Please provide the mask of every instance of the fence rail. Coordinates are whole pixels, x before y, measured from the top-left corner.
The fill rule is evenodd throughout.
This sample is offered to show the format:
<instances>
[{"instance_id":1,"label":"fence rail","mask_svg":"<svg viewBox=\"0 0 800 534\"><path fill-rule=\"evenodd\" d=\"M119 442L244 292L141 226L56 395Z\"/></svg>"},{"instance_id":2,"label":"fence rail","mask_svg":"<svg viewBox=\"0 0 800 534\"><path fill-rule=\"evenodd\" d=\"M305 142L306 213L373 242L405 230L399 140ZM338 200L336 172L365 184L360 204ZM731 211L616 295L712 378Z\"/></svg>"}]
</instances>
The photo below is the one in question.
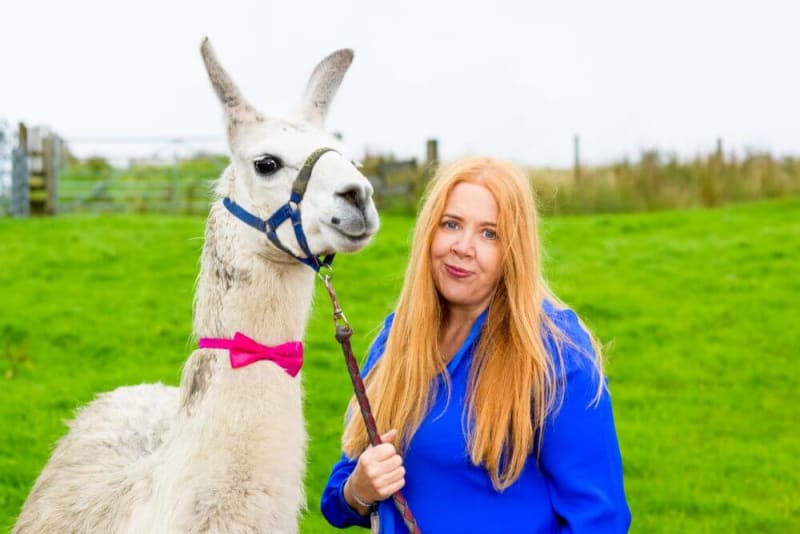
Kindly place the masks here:
<instances>
[{"instance_id":1,"label":"fence rail","mask_svg":"<svg viewBox=\"0 0 800 534\"><path fill-rule=\"evenodd\" d=\"M59 212L169 212L189 214L206 214L211 198L210 190L213 179L180 182L160 180L137 182L107 180L98 182L84 181L62 181L59 193Z\"/></svg>"},{"instance_id":2,"label":"fence rail","mask_svg":"<svg viewBox=\"0 0 800 534\"><path fill-rule=\"evenodd\" d=\"M212 191L213 179L174 182L165 180L151 180L140 182L119 181L111 179L99 181L61 180L58 193L58 213L117 212L130 212L134 213L163 212L190 214L205 214L213 198ZM416 194L419 187L418 182L405 176L387 180L380 176L368 177L373 186L375 203L380 207L413 204L416 200Z\"/></svg>"}]
</instances>

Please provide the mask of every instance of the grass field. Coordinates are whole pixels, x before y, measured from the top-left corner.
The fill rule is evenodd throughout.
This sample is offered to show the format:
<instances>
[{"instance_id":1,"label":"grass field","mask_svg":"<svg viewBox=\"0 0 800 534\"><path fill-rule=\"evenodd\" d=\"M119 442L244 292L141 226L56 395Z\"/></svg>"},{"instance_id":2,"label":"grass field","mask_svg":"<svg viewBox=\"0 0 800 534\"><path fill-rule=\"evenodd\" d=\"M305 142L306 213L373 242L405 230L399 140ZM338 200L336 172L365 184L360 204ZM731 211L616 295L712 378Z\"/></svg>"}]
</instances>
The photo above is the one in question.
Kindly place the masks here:
<instances>
[{"instance_id":1,"label":"grass field","mask_svg":"<svg viewBox=\"0 0 800 534\"><path fill-rule=\"evenodd\" d=\"M576 309L609 347L609 376L625 468L625 481L636 532L800 532L800 430L798 354L800 343L800 200L794 199L711 210L548 219L544 223L548 277L559 295ZM67 430L61 421L96 394L122 385L158 381L176 385L182 363L190 352L191 302L204 221L198 218L155 216L73 217L0 221L0 530L11 524L56 439ZM337 457L342 414L349 395L348 377L332 335L328 304L320 291L307 335L305 376L307 425L311 436L307 479L308 511L301 526L306 533L328 531L318 511L319 496L330 466ZM354 347L362 355L381 319L391 309L401 281L412 218L388 216L374 244L360 254L337 259L335 285L356 333Z\"/></svg>"}]
</instances>

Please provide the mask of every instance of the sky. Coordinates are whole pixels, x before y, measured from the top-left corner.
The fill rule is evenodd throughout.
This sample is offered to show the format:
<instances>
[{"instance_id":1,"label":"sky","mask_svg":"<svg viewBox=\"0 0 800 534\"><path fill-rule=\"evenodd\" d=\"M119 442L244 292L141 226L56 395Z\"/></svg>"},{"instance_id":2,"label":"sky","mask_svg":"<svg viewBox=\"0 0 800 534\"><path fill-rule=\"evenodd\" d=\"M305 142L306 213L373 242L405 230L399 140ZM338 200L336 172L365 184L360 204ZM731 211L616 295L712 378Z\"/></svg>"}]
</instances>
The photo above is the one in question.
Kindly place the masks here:
<instances>
[{"instance_id":1,"label":"sky","mask_svg":"<svg viewBox=\"0 0 800 534\"><path fill-rule=\"evenodd\" d=\"M718 137L729 151L767 150L776 155L800 155L800 1L695 0L421 1L386 2L377 0L297 1L74 1L0 0L0 117L33 125L47 125L67 140L76 154L103 153L121 158L203 148L225 151L222 113L205 73L198 49L202 38L208 35L220 59L251 103L268 116L284 114L297 103L312 69L328 52L348 46L356 55L328 116L327 129L340 132L356 154L390 152L401 158L424 158L425 140L436 137L443 160L474 153L505 158L527 165L569 167L573 160L573 136L580 135L581 162L600 165L655 148L687 158L714 149ZM129 138L159 138L152 143L120 143ZM191 138L183 144L169 143L168 138Z\"/></svg>"}]
</instances>

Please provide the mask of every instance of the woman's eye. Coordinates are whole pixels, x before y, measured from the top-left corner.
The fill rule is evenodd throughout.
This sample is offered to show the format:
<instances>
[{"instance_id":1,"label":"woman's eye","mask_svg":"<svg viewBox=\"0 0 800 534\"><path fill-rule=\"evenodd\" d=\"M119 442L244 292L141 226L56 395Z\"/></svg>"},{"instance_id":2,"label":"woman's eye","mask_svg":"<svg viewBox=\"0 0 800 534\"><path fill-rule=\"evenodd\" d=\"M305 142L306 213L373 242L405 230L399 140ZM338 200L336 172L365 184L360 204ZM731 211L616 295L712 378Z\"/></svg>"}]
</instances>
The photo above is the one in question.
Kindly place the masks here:
<instances>
[{"instance_id":1,"label":"woman's eye","mask_svg":"<svg viewBox=\"0 0 800 534\"><path fill-rule=\"evenodd\" d=\"M443 224L444 227L448 229L453 230L458 229L458 223L454 221L445 221Z\"/></svg>"},{"instance_id":2,"label":"woman's eye","mask_svg":"<svg viewBox=\"0 0 800 534\"><path fill-rule=\"evenodd\" d=\"M274 156L266 155L254 161L254 167L257 173L262 176L268 176L280 170L283 166L280 160Z\"/></svg>"},{"instance_id":3,"label":"woman's eye","mask_svg":"<svg viewBox=\"0 0 800 534\"><path fill-rule=\"evenodd\" d=\"M486 239L490 239L492 240L497 239L497 235L495 231L487 229L483 231L483 235Z\"/></svg>"}]
</instances>

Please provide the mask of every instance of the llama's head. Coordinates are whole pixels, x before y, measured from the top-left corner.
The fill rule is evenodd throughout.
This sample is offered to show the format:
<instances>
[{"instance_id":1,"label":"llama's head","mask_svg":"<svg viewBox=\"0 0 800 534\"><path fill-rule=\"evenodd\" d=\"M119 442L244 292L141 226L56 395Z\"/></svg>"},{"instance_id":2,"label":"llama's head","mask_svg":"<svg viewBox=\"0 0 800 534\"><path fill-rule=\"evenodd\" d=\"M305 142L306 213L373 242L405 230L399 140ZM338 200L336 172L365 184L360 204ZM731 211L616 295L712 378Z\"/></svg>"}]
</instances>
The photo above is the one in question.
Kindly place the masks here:
<instances>
[{"instance_id":1,"label":"llama's head","mask_svg":"<svg viewBox=\"0 0 800 534\"><path fill-rule=\"evenodd\" d=\"M351 252L364 247L379 228L378 214L372 199L372 186L353 164L346 148L339 140L323 131L322 127L330 104L353 57L352 50L338 50L322 60L313 71L298 110L285 117L267 117L248 103L219 62L207 38L202 43L201 50L209 77L224 110L232 165L217 185L217 195L229 197L247 210L265 220L276 210L288 201L293 183L307 157L318 148L329 147L335 149L322 155L314 167L301 206L303 227L311 252L317 255L340 251ZM260 254L265 254L275 259L283 258L283 254L270 246L265 250L263 236L242 224L240 231L244 241ZM304 256L295 239L290 223L286 222L276 230L281 242L297 255Z\"/></svg>"}]
</instances>

